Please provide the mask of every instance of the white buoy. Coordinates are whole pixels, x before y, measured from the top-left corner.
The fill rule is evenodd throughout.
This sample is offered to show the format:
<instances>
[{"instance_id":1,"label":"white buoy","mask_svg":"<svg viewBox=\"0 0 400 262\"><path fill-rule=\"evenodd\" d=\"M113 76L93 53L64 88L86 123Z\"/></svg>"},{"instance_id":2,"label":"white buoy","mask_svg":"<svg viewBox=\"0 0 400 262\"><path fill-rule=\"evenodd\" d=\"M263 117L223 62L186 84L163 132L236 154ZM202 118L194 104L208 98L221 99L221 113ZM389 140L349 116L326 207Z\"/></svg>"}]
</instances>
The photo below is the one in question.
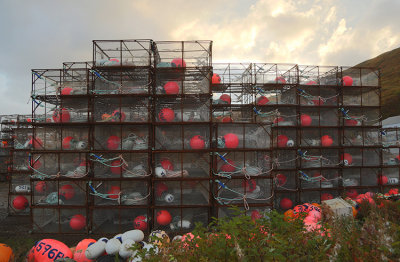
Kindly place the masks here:
<instances>
[{"instance_id":1,"label":"white buoy","mask_svg":"<svg viewBox=\"0 0 400 262\"><path fill-rule=\"evenodd\" d=\"M141 257L136 255L137 254L137 250L136 252L135 250L129 259L128 262L141 262L142 260L142 258Z\"/></svg>"},{"instance_id":2,"label":"white buoy","mask_svg":"<svg viewBox=\"0 0 400 262\"><path fill-rule=\"evenodd\" d=\"M91 245L87 248L85 252L85 256L89 259L96 259L101 255L104 253L106 245L108 241L108 239L106 238L100 238L97 242Z\"/></svg>"},{"instance_id":3,"label":"white buoy","mask_svg":"<svg viewBox=\"0 0 400 262\"><path fill-rule=\"evenodd\" d=\"M171 240L174 241L181 241L182 240L182 236L181 235L177 235Z\"/></svg>"},{"instance_id":4,"label":"white buoy","mask_svg":"<svg viewBox=\"0 0 400 262\"><path fill-rule=\"evenodd\" d=\"M105 248L106 253L110 255L114 255L118 253L121 246L121 242L120 239L116 238L113 238L109 240L106 245Z\"/></svg>"},{"instance_id":5,"label":"white buoy","mask_svg":"<svg viewBox=\"0 0 400 262\"><path fill-rule=\"evenodd\" d=\"M82 150L86 149L88 145L86 141L78 141L75 145L76 150Z\"/></svg>"},{"instance_id":6,"label":"white buoy","mask_svg":"<svg viewBox=\"0 0 400 262\"><path fill-rule=\"evenodd\" d=\"M191 222L187 220L182 220L181 225L182 228L189 229L191 226Z\"/></svg>"},{"instance_id":7,"label":"white buoy","mask_svg":"<svg viewBox=\"0 0 400 262\"><path fill-rule=\"evenodd\" d=\"M28 193L32 190L31 189L30 185L20 185L15 187L15 192L20 193Z\"/></svg>"},{"instance_id":8,"label":"white buoy","mask_svg":"<svg viewBox=\"0 0 400 262\"><path fill-rule=\"evenodd\" d=\"M131 230L126 232L122 234L121 238L122 240L122 242L125 242L127 239L131 239L135 241L136 242L142 241L144 238L144 234L141 230L135 229L136 230Z\"/></svg>"},{"instance_id":9,"label":"white buoy","mask_svg":"<svg viewBox=\"0 0 400 262\"><path fill-rule=\"evenodd\" d=\"M161 167L157 167L156 166L155 171L156 176L162 178L166 176L166 170Z\"/></svg>"},{"instance_id":10,"label":"white buoy","mask_svg":"<svg viewBox=\"0 0 400 262\"><path fill-rule=\"evenodd\" d=\"M135 241L131 239L128 239L122 243L119 251L119 255L123 258L127 258L133 255L133 251L129 249L135 244Z\"/></svg>"}]
</instances>

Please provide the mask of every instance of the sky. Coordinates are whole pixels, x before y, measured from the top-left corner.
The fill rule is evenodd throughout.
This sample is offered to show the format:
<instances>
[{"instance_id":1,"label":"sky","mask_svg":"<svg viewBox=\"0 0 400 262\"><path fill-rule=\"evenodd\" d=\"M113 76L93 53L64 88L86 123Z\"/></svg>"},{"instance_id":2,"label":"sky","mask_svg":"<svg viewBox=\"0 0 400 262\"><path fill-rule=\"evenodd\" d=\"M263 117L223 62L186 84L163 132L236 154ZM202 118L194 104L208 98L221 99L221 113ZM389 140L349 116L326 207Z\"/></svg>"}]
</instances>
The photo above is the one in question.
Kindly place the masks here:
<instances>
[{"instance_id":1,"label":"sky","mask_svg":"<svg viewBox=\"0 0 400 262\"><path fill-rule=\"evenodd\" d=\"M119 39L187 40L213 40L213 62L249 62L290 63L306 65L330 65L351 66L390 50L400 47L400 0L129 0L0 0L0 114L26 114L31 112L31 105L29 100L31 87L31 69L48 68L62 68L63 62L92 60L92 40Z\"/></svg>"}]
</instances>

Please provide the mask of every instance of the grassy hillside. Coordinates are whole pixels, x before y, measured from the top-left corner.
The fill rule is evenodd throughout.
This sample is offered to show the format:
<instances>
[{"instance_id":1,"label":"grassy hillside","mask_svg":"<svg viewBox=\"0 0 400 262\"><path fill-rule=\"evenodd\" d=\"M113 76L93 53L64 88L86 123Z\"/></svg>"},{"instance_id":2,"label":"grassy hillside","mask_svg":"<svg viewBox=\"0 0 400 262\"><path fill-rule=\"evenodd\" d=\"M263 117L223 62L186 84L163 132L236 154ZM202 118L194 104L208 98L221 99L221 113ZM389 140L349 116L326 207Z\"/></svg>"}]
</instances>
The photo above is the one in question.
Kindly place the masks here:
<instances>
[{"instance_id":1,"label":"grassy hillside","mask_svg":"<svg viewBox=\"0 0 400 262\"><path fill-rule=\"evenodd\" d=\"M382 54L372 59L362 62L356 66L369 67L375 67L381 70L382 99L382 109L383 119L392 116L400 115L400 47L391 51Z\"/></svg>"}]
</instances>

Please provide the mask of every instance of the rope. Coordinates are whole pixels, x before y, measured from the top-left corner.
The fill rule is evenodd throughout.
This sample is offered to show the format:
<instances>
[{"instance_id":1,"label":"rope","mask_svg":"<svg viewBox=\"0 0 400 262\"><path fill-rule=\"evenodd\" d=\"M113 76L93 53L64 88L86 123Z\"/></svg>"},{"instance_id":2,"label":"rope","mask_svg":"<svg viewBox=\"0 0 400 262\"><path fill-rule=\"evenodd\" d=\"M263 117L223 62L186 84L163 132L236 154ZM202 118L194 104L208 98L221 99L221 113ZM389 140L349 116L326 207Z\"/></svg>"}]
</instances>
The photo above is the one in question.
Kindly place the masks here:
<instances>
[{"instance_id":1,"label":"rope","mask_svg":"<svg viewBox=\"0 0 400 262\"><path fill-rule=\"evenodd\" d=\"M120 204L121 196L121 192L120 192L117 194L105 194L97 192L97 188L103 183L101 182L96 188L96 189L95 189L92 185L92 181L89 181L88 184L89 188L91 189L93 193L90 193L90 194L104 199L118 201L119 205ZM118 196L118 198L111 198L111 196Z\"/></svg>"}]
</instances>

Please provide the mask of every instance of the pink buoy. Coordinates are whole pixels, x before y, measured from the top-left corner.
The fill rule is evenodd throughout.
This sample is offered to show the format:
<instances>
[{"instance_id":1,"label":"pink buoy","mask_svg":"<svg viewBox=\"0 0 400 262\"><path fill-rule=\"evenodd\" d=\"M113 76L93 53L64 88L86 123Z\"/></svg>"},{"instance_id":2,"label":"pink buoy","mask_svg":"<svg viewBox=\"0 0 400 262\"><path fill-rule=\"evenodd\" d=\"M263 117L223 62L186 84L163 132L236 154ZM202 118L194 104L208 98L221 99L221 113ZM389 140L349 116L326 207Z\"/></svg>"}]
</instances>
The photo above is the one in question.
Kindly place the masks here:
<instances>
[{"instance_id":1,"label":"pink buoy","mask_svg":"<svg viewBox=\"0 0 400 262\"><path fill-rule=\"evenodd\" d=\"M35 260L33 261L48 262L53 262L61 258L72 258L73 254L69 247L63 243L57 240L53 239L44 239L37 242L34 247L34 256Z\"/></svg>"},{"instance_id":2,"label":"pink buoy","mask_svg":"<svg viewBox=\"0 0 400 262\"><path fill-rule=\"evenodd\" d=\"M85 254L86 249L91 245L97 242L96 240L92 239L82 239L78 244L75 249L75 251L73 255L73 259L77 262L92 262L95 260L89 259L87 258Z\"/></svg>"}]
</instances>

